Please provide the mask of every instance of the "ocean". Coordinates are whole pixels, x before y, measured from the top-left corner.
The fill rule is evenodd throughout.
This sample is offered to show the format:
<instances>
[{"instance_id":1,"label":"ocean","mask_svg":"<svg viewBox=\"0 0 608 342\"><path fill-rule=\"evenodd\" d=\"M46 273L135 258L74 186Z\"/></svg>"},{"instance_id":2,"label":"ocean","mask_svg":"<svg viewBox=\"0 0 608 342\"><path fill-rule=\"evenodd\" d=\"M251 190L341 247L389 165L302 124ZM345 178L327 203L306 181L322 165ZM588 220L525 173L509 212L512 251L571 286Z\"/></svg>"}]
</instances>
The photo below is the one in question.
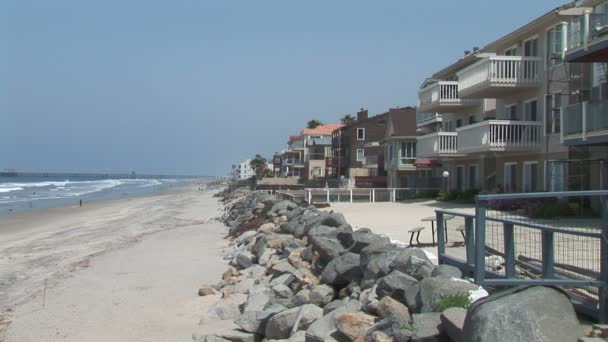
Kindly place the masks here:
<instances>
[{"instance_id":1,"label":"ocean","mask_svg":"<svg viewBox=\"0 0 608 342\"><path fill-rule=\"evenodd\" d=\"M138 196L155 193L165 189L192 182L192 180L152 179L106 179L98 180L40 178L18 177L0 177L0 214L37 209L79 204L81 199L85 204L92 201Z\"/></svg>"}]
</instances>

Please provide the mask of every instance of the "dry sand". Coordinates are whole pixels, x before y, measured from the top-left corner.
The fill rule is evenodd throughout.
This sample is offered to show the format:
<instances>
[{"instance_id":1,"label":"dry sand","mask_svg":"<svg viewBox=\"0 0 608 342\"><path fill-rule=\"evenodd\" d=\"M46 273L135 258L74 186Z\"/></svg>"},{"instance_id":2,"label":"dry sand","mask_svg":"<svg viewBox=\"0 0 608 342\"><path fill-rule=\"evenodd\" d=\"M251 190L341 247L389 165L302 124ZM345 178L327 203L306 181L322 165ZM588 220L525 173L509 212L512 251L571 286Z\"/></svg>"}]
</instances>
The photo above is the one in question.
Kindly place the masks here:
<instances>
[{"instance_id":1,"label":"dry sand","mask_svg":"<svg viewBox=\"0 0 608 342\"><path fill-rule=\"evenodd\" d=\"M4 317L10 321L5 335L6 341L190 341L202 313L214 298L204 299L197 296L196 291L202 283L216 283L227 266L220 256L226 230L222 223L207 220L217 215L218 202L209 194L190 189L186 191L138 198L107 201L89 204L82 208L61 208L0 216L0 304ZM44 296L45 279L48 288Z\"/></svg>"}]
</instances>

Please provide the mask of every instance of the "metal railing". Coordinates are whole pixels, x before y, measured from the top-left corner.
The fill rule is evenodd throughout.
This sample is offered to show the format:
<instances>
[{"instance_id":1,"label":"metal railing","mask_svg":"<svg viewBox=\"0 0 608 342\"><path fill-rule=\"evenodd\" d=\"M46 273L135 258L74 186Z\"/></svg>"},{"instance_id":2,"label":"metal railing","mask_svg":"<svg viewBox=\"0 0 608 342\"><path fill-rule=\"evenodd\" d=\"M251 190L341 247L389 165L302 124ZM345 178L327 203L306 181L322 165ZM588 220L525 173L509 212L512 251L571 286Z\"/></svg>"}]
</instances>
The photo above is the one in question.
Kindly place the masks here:
<instances>
[{"instance_id":1,"label":"metal railing","mask_svg":"<svg viewBox=\"0 0 608 342\"><path fill-rule=\"evenodd\" d=\"M458 153L458 134L455 132L439 132L420 136L417 137L417 155L420 157L433 157L449 155L454 155Z\"/></svg>"},{"instance_id":2,"label":"metal railing","mask_svg":"<svg viewBox=\"0 0 608 342\"><path fill-rule=\"evenodd\" d=\"M573 135L581 135L581 138L585 139L587 135L591 135L604 131L608 131L608 115L605 114L608 110L608 100L600 100L598 101L586 101L563 107L561 112L563 125L563 132L564 136Z\"/></svg>"},{"instance_id":3,"label":"metal railing","mask_svg":"<svg viewBox=\"0 0 608 342\"><path fill-rule=\"evenodd\" d=\"M341 188L310 188L310 189L282 191L277 193L280 198L287 199L300 203L304 202L311 203L327 203L342 202L346 203L367 202L371 203L380 202L393 202L415 198L421 191L436 190L440 190L437 188L353 188L349 189Z\"/></svg>"},{"instance_id":4,"label":"metal railing","mask_svg":"<svg viewBox=\"0 0 608 342\"><path fill-rule=\"evenodd\" d=\"M598 317L601 322L608 322L608 190L586 191L477 195L475 214L443 210L436 210L438 248L439 262L455 265L473 276L477 284L487 286L509 286L532 285L561 286L565 288L579 312ZM444 218L447 214L464 221L463 229L464 246L447 246L445 241ZM562 216L557 221L553 216ZM593 217L594 209L598 216ZM450 228L454 225L451 219Z\"/></svg>"}]
</instances>

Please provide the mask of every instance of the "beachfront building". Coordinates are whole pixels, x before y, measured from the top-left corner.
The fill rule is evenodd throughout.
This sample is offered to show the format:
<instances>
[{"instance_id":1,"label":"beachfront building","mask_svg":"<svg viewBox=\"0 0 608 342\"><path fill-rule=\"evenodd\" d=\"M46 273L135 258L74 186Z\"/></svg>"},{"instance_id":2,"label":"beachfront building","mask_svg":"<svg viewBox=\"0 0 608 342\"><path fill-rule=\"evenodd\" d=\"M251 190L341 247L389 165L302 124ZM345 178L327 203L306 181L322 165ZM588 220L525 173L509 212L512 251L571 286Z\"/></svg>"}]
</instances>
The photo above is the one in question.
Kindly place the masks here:
<instances>
[{"instance_id":1,"label":"beachfront building","mask_svg":"<svg viewBox=\"0 0 608 342\"><path fill-rule=\"evenodd\" d=\"M427 161L417 159L417 136L416 109L412 107L390 109L387 115L387 119L385 134L382 144L384 152L384 168L387 174L387 187L392 188L425 188L437 186L433 181L433 168L428 165Z\"/></svg>"},{"instance_id":2,"label":"beachfront building","mask_svg":"<svg viewBox=\"0 0 608 342\"><path fill-rule=\"evenodd\" d=\"M442 171L448 171L446 183L449 188L460 190L474 189L511 192L553 190L567 190L569 148L561 142L561 125L559 109L568 94L569 75L568 66L562 59L568 38L568 19L560 15L560 10L574 5L570 4L551 11L484 47L466 51L464 57L434 74L422 84L418 93L419 105L419 117L418 157L432 160L435 167Z\"/></svg>"},{"instance_id":3,"label":"beachfront building","mask_svg":"<svg viewBox=\"0 0 608 342\"><path fill-rule=\"evenodd\" d=\"M568 172L580 176L571 180L570 184L571 190L608 189L608 60L608 1L599 1L580 1L576 7L561 9L560 14L565 20L564 29L567 30L564 59L569 65L569 90L568 103L562 103L561 114L561 142L569 148L570 163L568 165Z\"/></svg>"},{"instance_id":4,"label":"beachfront building","mask_svg":"<svg viewBox=\"0 0 608 342\"><path fill-rule=\"evenodd\" d=\"M249 159L244 161L243 161L238 164L236 164L233 170L233 177L237 179L248 179L254 176L255 175L255 171L251 168L250 164L251 160Z\"/></svg>"},{"instance_id":5,"label":"beachfront building","mask_svg":"<svg viewBox=\"0 0 608 342\"><path fill-rule=\"evenodd\" d=\"M282 151L281 158L280 177L292 177L301 178L304 174L304 139L300 134L295 136L290 136L287 145L288 145L286 149Z\"/></svg>"},{"instance_id":6,"label":"beachfront building","mask_svg":"<svg viewBox=\"0 0 608 342\"><path fill-rule=\"evenodd\" d=\"M333 131L344 126L340 124L325 124L311 129L307 128L301 131L301 136L303 140L304 154L304 172L303 177L304 181L311 183L315 182L318 184L325 181L329 177L333 177L331 171L328 175L326 160L332 157L332 135Z\"/></svg>"},{"instance_id":7,"label":"beachfront building","mask_svg":"<svg viewBox=\"0 0 608 342\"><path fill-rule=\"evenodd\" d=\"M380 187L386 187L386 173L384 169L384 152L380 142L384 139L386 129L386 125L388 113L380 114L372 117L368 117L368 111L362 108L357 114L356 121L353 123L335 130L332 135L333 159L327 164L337 179L349 179L351 184L356 183L357 179L364 181L364 178L369 178L365 181L369 186Z\"/></svg>"}]
</instances>

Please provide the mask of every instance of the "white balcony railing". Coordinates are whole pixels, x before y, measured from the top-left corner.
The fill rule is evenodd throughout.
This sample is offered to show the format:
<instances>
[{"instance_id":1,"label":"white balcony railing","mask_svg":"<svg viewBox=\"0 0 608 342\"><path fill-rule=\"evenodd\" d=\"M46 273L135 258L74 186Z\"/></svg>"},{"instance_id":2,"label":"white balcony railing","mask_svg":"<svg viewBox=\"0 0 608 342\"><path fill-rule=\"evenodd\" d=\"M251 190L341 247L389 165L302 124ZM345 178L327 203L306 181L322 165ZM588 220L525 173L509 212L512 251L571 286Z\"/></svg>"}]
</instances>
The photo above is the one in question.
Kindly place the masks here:
<instances>
[{"instance_id":1,"label":"white balcony railing","mask_svg":"<svg viewBox=\"0 0 608 342\"><path fill-rule=\"evenodd\" d=\"M458 152L462 153L492 151L518 151L535 150L541 147L541 131L542 123L534 121L489 120L474 124L457 128L458 136Z\"/></svg>"},{"instance_id":2,"label":"white balcony railing","mask_svg":"<svg viewBox=\"0 0 608 342\"><path fill-rule=\"evenodd\" d=\"M458 94L458 81L440 81L420 90L418 93L419 103L419 109L421 112L432 111L440 112L447 111L452 111L460 107L464 107L476 104L479 101L471 99L461 99Z\"/></svg>"},{"instance_id":3,"label":"white balcony railing","mask_svg":"<svg viewBox=\"0 0 608 342\"><path fill-rule=\"evenodd\" d=\"M417 142L416 146L417 150L417 156L427 158L457 155L458 153L458 134L455 132L438 132L417 137Z\"/></svg>"},{"instance_id":4,"label":"white balcony railing","mask_svg":"<svg viewBox=\"0 0 608 342\"><path fill-rule=\"evenodd\" d=\"M476 97L480 98L489 97L500 97L501 94L508 95L510 94L504 90L540 86L544 75L543 59L539 57L505 56L490 56L482 59L476 63L458 72L458 91L460 97Z\"/></svg>"}]
</instances>

